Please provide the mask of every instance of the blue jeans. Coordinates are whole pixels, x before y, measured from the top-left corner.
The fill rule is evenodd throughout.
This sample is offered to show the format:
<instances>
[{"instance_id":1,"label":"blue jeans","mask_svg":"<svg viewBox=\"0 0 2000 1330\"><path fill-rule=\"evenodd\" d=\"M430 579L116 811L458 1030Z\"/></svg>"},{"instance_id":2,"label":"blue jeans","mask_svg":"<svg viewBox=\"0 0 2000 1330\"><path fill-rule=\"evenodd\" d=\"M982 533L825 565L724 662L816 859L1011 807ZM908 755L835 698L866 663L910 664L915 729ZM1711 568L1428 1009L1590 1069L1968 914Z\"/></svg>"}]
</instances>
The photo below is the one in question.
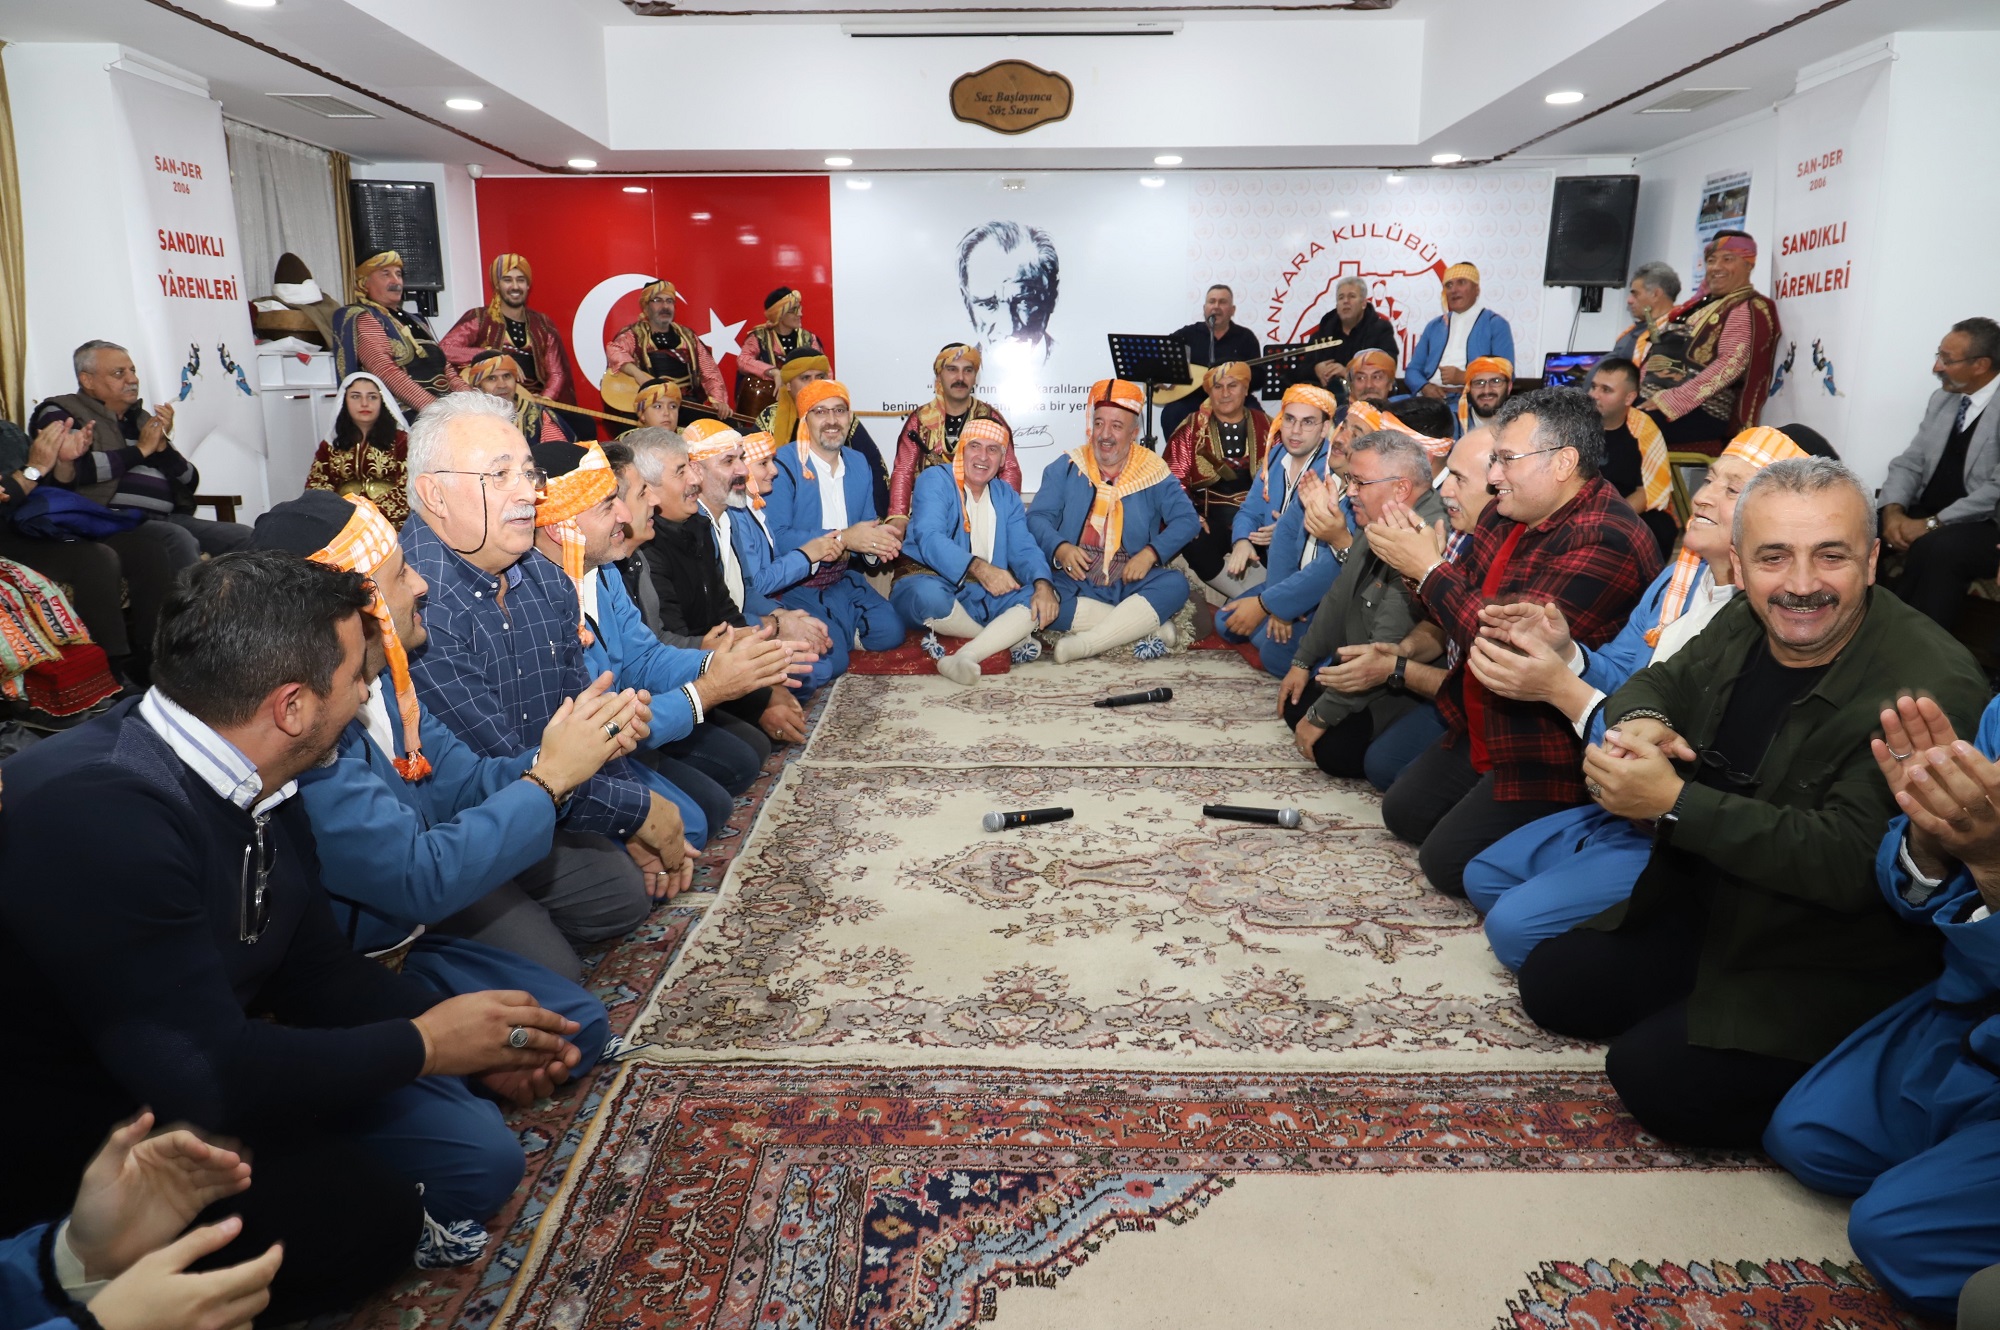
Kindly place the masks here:
<instances>
[{"instance_id":1,"label":"blue jeans","mask_svg":"<svg viewBox=\"0 0 2000 1330\"><path fill-rule=\"evenodd\" d=\"M1394 722L1373 739L1364 757L1364 775L1377 791L1386 792L1405 768L1444 734L1445 725L1434 703L1426 703Z\"/></svg>"}]
</instances>

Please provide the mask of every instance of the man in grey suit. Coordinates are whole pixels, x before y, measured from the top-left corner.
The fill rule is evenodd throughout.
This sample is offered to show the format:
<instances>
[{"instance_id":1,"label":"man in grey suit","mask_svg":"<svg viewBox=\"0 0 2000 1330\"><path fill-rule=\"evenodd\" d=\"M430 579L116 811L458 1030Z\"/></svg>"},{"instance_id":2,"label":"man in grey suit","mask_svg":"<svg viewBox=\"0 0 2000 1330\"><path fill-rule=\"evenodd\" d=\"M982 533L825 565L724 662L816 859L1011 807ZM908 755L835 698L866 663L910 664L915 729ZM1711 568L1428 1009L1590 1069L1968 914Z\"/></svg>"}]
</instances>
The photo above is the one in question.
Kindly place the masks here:
<instances>
[{"instance_id":1,"label":"man in grey suit","mask_svg":"<svg viewBox=\"0 0 2000 1330\"><path fill-rule=\"evenodd\" d=\"M1930 400L1914 439L1890 465L1880 493L1882 539L1903 556L1903 570L1890 586L1899 597L1948 629L1955 626L1969 582L1992 575L2000 562L1996 503L2000 503L2000 410L1989 409L2000 383L2000 323L1978 316L1956 323L1941 341L1932 370L1942 387Z\"/></svg>"},{"instance_id":2,"label":"man in grey suit","mask_svg":"<svg viewBox=\"0 0 2000 1330\"><path fill-rule=\"evenodd\" d=\"M1361 777L1370 741L1421 702L1405 690L1399 661L1388 678L1374 683L1383 657L1369 650L1369 643L1398 643L1412 630L1414 618L1406 585L1401 575L1372 553L1364 533L1347 548L1342 569L1313 616L1281 684L1279 708L1300 749L1330 776ZM1383 429L1363 435L1349 445L1346 484L1357 522L1364 527L1379 520L1392 503L1410 507L1430 526L1447 520L1443 501L1431 486L1431 467L1425 449L1407 434Z\"/></svg>"}]
</instances>

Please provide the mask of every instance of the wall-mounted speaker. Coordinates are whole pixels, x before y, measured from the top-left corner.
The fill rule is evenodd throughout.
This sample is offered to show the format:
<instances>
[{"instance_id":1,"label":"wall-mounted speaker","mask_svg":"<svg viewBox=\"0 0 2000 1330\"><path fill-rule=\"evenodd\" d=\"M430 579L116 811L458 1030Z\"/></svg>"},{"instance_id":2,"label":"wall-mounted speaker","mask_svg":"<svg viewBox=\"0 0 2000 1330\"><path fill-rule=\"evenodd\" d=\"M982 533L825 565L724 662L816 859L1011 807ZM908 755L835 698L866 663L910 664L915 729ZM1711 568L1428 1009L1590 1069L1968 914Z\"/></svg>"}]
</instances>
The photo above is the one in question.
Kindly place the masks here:
<instances>
[{"instance_id":1,"label":"wall-mounted speaker","mask_svg":"<svg viewBox=\"0 0 2000 1330\"><path fill-rule=\"evenodd\" d=\"M406 294L428 316L435 316L436 296L444 287L440 231L434 186L428 181L351 180L350 185L351 219L357 262L387 250L397 251L402 259Z\"/></svg>"},{"instance_id":2,"label":"wall-mounted speaker","mask_svg":"<svg viewBox=\"0 0 2000 1330\"><path fill-rule=\"evenodd\" d=\"M1623 287L1628 279L1640 177L1636 175L1561 177L1555 183L1544 271L1544 286Z\"/></svg>"}]
</instances>

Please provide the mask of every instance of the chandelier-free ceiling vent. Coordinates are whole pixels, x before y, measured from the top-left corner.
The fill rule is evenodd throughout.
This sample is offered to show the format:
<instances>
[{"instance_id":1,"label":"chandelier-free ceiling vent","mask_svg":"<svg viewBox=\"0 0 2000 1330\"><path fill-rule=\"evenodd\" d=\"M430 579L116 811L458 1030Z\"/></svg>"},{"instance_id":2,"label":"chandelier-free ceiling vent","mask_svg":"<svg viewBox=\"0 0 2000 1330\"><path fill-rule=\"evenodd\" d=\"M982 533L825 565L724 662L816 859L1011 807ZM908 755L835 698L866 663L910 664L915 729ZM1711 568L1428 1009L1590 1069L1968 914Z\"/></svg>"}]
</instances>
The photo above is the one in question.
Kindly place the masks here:
<instances>
[{"instance_id":1,"label":"chandelier-free ceiling vent","mask_svg":"<svg viewBox=\"0 0 2000 1330\"><path fill-rule=\"evenodd\" d=\"M1695 111L1746 90L1742 88L1683 88L1658 101L1639 109L1636 114L1677 114Z\"/></svg>"},{"instance_id":2,"label":"chandelier-free ceiling vent","mask_svg":"<svg viewBox=\"0 0 2000 1330\"><path fill-rule=\"evenodd\" d=\"M378 115L335 96L313 93L269 93L268 96L325 118L336 119L379 119Z\"/></svg>"}]
</instances>

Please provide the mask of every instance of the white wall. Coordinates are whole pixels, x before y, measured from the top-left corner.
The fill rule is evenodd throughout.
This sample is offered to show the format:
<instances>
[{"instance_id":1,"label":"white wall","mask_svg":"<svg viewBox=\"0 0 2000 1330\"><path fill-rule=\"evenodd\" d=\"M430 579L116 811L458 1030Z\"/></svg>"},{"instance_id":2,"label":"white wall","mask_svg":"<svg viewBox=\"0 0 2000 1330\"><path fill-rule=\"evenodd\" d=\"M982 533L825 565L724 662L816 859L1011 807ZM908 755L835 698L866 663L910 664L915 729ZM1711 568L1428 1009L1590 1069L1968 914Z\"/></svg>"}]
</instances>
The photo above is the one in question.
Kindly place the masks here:
<instances>
[{"instance_id":1,"label":"white wall","mask_svg":"<svg viewBox=\"0 0 2000 1330\"><path fill-rule=\"evenodd\" d=\"M1703 135L1635 158L1641 178L1640 206L1633 251L1633 266L1652 260L1666 261L1683 277L1683 298L1692 293L1692 276L1697 253L1695 225L1704 180L1711 174L1748 169L1751 179L1746 229L1759 240L1761 250L1755 284L1768 291L1772 272L1771 243L1774 233L1774 202L1778 152L1776 111L1768 107Z\"/></svg>"},{"instance_id":2,"label":"white wall","mask_svg":"<svg viewBox=\"0 0 2000 1330\"><path fill-rule=\"evenodd\" d=\"M438 207L445 286L439 297L439 315L434 328L440 336L461 313L476 304L485 305L487 298L479 250L476 198L473 182L463 165L428 162L389 162L353 163L350 173L357 179L427 181L434 184Z\"/></svg>"}]
</instances>

